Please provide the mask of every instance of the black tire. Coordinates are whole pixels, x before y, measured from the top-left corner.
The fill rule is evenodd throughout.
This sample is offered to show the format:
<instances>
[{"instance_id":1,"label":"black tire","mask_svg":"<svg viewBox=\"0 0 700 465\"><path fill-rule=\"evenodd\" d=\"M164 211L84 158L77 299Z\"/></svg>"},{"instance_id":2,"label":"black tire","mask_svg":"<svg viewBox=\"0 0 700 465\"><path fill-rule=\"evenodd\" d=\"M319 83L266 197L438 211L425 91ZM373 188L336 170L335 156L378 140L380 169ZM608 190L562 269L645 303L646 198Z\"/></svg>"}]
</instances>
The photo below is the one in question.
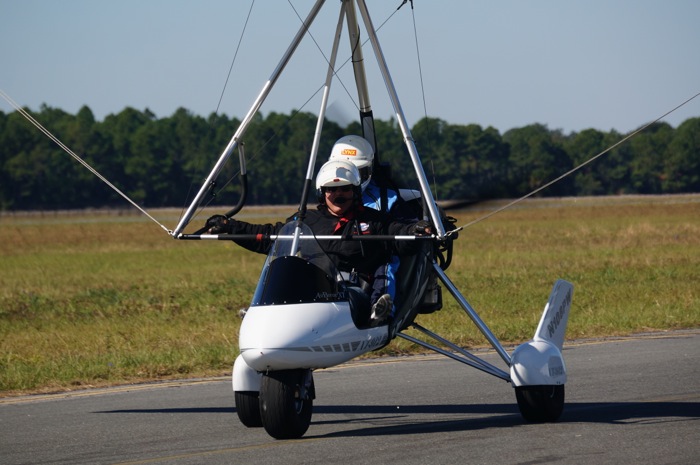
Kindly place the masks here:
<instances>
[{"instance_id":1,"label":"black tire","mask_svg":"<svg viewBox=\"0 0 700 465\"><path fill-rule=\"evenodd\" d=\"M269 435L277 439L294 439L302 437L310 425L314 395L313 378L310 370L303 370L286 370L266 373L262 377L260 396L260 414L264 428Z\"/></svg>"},{"instance_id":2,"label":"black tire","mask_svg":"<svg viewBox=\"0 0 700 465\"><path fill-rule=\"evenodd\" d=\"M240 422L247 427L262 427L262 423L260 411L259 393L254 391L235 391L235 405Z\"/></svg>"},{"instance_id":3,"label":"black tire","mask_svg":"<svg viewBox=\"0 0 700 465\"><path fill-rule=\"evenodd\" d=\"M563 410L565 397L565 392L564 385L538 385L534 386L519 386L515 387L516 397L521 414L526 421L535 423L552 422L556 421L560 416Z\"/></svg>"}]
</instances>

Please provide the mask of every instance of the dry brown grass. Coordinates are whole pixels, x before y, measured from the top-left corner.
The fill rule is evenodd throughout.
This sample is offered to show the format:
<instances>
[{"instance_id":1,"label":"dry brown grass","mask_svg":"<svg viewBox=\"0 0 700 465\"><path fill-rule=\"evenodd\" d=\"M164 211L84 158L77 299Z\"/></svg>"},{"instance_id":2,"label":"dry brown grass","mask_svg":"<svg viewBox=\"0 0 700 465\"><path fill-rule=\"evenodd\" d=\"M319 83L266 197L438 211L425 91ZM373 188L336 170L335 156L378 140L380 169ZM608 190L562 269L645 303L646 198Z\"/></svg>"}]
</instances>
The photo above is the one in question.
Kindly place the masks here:
<instances>
[{"instance_id":1,"label":"dry brown grass","mask_svg":"<svg viewBox=\"0 0 700 465\"><path fill-rule=\"evenodd\" d=\"M231 243L176 241L147 219L137 215L73 214L55 215L8 215L0 217L0 391L7 393L52 390L132 381L228 373L237 353L238 309L249 304L264 257L243 250ZM700 195L664 197L621 197L594 199L534 199L526 202L461 231L448 274L500 340L507 344L530 339L554 281L559 277L574 282L575 290L567 337L574 338L627 334L640 331L695 327L700 324L700 259ZM447 296L443 311L420 317L419 322L465 347L483 345L485 341L456 305ZM282 220L294 210L289 206L246 210L240 218L258 222ZM499 206L493 202L455 213L459 224L467 224ZM381 353L411 352L417 348L398 338ZM172 227L178 212L164 211L157 217Z\"/></svg>"}]
</instances>

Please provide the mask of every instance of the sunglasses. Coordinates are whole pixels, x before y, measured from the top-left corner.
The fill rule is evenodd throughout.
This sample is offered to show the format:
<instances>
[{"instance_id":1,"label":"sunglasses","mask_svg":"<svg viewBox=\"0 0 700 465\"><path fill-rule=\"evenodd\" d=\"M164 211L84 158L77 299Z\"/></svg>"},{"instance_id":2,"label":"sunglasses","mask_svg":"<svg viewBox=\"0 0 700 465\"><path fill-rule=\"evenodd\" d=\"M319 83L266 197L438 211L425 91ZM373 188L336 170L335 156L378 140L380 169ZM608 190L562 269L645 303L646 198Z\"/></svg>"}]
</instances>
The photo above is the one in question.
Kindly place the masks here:
<instances>
[{"instance_id":1,"label":"sunglasses","mask_svg":"<svg viewBox=\"0 0 700 465\"><path fill-rule=\"evenodd\" d=\"M345 185L341 186L336 186L324 187L324 188L326 192L334 192L338 191L343 192L348 192L352 191L353 186L349 185Z\"/></svg>"}]
</instances>

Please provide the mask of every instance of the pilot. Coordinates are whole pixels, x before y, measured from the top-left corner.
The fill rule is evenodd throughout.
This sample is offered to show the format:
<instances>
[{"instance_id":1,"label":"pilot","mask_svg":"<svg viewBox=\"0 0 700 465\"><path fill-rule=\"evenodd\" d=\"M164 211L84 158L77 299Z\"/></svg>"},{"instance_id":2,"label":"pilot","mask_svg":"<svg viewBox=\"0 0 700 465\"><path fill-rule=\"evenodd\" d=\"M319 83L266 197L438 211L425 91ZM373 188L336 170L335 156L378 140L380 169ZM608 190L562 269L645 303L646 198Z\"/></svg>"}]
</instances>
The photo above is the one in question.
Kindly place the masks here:
<instances>
[{"instance_id":1,"label":"pilot","mask_svg":"<svg viewBox=\"0 0 700 465\"><path fill-rule=\"evenodd\" d=\"M319 202L317 208L308 210L303 221L317 235L362 235L369 234L392 235L429 235L432 231L428 221L407 222L391 218L387 213L362 206L361 178L357 166L347 161L333 160L325 163L318 172L316 179L317 194ZM320 245L333 261L339 271L357 275L370 286L371 326L389 323L392 309L392 297L388 292L386 280L374 277L383 272L385 263L395 254L416 252L409 241L390 243L383 241L367 241L319 240ZM265 238L277 233L286 223L266 224L253 224L215 215L207 220L206 226L210 234L250 234L259 236L260 240L234 239L237 244L249 250L267 254L272 242ZM296 213L287 222L298 218Z\"/></svg>"}]
</instances>

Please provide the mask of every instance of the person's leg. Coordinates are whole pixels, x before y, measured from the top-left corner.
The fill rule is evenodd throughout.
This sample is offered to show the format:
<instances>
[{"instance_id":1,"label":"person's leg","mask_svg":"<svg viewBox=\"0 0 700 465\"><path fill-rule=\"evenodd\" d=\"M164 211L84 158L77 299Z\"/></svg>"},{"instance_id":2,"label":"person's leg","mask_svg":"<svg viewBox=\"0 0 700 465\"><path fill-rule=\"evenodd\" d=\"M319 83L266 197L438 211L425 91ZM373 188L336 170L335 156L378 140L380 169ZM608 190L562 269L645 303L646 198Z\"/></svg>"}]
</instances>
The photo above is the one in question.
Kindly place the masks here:
<instances>
[{"instance_id":1,"label":"person's leg","mask_svg":"<svg viewBox=\"0 0 700 465\"><path fill-rule=\"evenodd\" d=\"M391 315L393 316L395 312L395 306L393 305L396 295L396 277L398 272L399 262L399 257L394 255L389 263L381 265L375 270L372 281L372 288L370 296L370 302L372 306L378 301L381 296L388 294L392 301Z\"/></svg>"},{"instance_id":2,"label":"person's leg","mask_svg":"<svg viewBox=\"0 0 700 465\"><path fill-rule=\"evenodd\" d=\"M371 322L371 309L369 295L359 287L349 286L347 288L348 294L348 298L350 305L352 318L355 325L359 328L361 328L369 326Z\"/></svg>"}]
</instances>

